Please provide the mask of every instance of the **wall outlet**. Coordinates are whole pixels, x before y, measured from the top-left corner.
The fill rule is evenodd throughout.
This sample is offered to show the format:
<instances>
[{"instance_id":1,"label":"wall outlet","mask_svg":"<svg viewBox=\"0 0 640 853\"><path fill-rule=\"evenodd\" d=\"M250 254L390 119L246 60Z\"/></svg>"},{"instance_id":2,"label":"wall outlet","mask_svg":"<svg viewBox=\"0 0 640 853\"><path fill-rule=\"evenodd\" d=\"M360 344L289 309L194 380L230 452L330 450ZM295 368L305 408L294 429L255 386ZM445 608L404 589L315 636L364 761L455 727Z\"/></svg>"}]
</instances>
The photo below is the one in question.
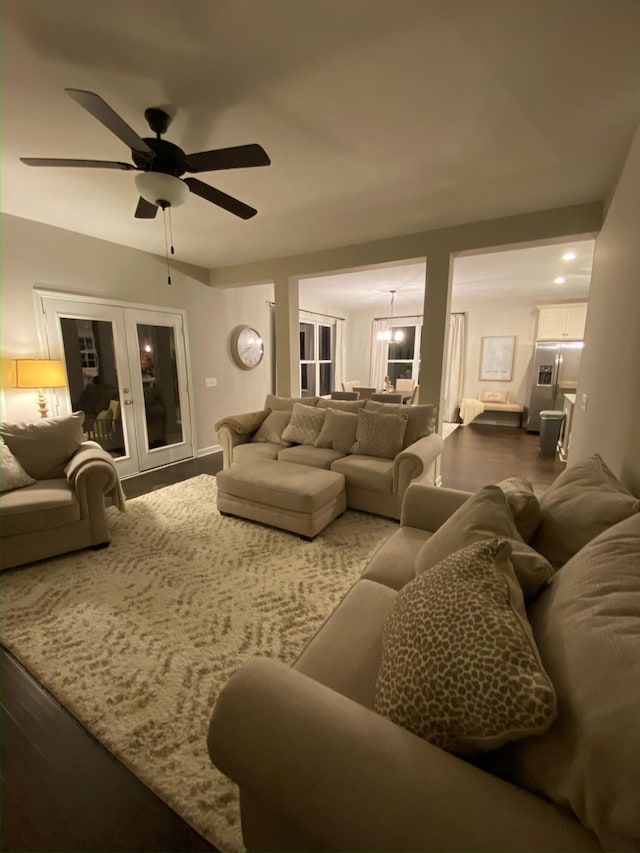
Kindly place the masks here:
<instances>
[{"instance_id":1,"label":"wall outlet","mask_svg":"<svg viewBox=\"0 0 640 853\"><path fill-rule=\"evenodd\" d=\"M209 388L210 387L217 387L217 378L205 378L205 387Z\"/></svg>"},{"instance_id":2,"label":"wall outlet","mask_svg":"<svg viewBox=\"0 0 640 853\"><path fill-rule=\"evenodd\" d=\"M588 399L589 399L587 394L583 393L581 396L581 411L586 412L588 405Z\"/></svg>"}]
</instances>

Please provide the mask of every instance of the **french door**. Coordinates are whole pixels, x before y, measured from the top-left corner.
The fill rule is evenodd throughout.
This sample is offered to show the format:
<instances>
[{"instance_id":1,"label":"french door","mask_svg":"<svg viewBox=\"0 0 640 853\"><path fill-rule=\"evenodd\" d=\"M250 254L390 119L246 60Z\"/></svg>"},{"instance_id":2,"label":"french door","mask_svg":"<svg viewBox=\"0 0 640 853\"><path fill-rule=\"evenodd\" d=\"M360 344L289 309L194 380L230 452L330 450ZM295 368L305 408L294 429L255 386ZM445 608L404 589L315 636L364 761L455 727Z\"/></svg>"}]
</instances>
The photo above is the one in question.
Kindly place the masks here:
<instances>
[{"instance_id":1,"label":"french door","mask_svg":"<svg viewBox=\"0 0 640 853\"><path fill-rule=\"evenodd\" d=\"M88 435L110 453L121 476L134 474L193 456L186 352L182 314L84 301L41 294L45 330L50 356L65 361L69 388L58 399L61 411L85 411L84 428Z\"/></svg>"}]
</instances>

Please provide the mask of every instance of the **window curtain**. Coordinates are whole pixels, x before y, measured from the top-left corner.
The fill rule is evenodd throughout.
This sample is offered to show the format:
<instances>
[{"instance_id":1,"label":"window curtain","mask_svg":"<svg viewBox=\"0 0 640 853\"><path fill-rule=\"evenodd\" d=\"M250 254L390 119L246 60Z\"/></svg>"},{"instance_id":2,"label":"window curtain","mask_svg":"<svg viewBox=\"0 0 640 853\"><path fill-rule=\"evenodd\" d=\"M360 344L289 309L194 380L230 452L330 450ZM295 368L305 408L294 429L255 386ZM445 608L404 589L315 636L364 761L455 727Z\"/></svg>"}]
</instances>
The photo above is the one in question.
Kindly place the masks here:
<instances>
[{"instance_id":1,"label":"window curtain","mask_svg":"<svg viewBox=\"0 0 640 853\"><path fill-rule=\"evenodd\" d=\"M464 384L465 314L451 314L449 318L449 329L446 376L444 387L443 420L447 422L456 422L456 412L459 406Z\"/></svg>"},{"instance_id":2,"label":"window curtain","mask_svg":"<svg viewBox=\"0 0 640 853\"><path fill-rule=\"evenodd\" d=\"M389 318L374 320L372 326L372 340L369 383L370 387L374 387L378 390L384 388L384 381L386 374L388 358L388 341L379 341L377 336L379 332L386 331L391 328L391 322Z\"/></svg>"},{"instance_id":3,"label":"window curtain","mask_svg":"<svg viewBox=\"0 0 640 853\"><path fill-rule=\"evenodd\" d=\"M345 323L345 319L336 319L334 328L335 342L334 346L335 350L334 355L334 389L339 391L342 387L342 382L347 379L345 374L346 352Z\"/></svg>"}]
</instances>

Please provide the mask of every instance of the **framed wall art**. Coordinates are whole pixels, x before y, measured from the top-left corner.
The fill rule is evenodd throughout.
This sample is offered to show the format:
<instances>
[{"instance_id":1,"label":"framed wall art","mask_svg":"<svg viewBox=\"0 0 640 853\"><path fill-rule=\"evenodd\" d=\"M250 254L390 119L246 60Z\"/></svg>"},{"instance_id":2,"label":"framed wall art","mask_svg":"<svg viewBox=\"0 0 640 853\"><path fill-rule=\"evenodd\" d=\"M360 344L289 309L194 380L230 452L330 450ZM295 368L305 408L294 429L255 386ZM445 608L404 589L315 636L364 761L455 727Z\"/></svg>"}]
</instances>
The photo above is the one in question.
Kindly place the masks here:
<instances>
[{"instance_id":1,"label":"framed wall art","mask_svg":"<svg viewBox=\"0 0 640 853\"><path fill-rule=\"evenodd\" d=\"M512 381L512 376L515 342L515 336L487 336L482 338L480 368L480 380L489 381Z\"/></svg>"}]
</instances>

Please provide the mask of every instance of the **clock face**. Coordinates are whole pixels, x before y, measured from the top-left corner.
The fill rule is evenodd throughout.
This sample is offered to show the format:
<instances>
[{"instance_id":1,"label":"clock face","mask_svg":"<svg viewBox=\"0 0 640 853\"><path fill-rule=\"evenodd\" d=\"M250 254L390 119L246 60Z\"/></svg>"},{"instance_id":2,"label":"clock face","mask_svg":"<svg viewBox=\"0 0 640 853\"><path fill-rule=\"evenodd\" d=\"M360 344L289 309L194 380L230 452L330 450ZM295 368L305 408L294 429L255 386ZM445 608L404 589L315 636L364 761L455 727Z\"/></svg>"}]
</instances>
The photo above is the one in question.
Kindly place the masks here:
<instances>
[{"instance_id":1,"label":"clock face","mask_svg":"<svg viewBox=\"0 0 640 853\"><path fill-rule=\"evenodd\" d=\"M232 352L239 366L245 369L253 369L261 362L264 352L264 346L262 338L256 330L247 326L242 326L235 331L232 343Z\"/></svg>"}]
</instances>

